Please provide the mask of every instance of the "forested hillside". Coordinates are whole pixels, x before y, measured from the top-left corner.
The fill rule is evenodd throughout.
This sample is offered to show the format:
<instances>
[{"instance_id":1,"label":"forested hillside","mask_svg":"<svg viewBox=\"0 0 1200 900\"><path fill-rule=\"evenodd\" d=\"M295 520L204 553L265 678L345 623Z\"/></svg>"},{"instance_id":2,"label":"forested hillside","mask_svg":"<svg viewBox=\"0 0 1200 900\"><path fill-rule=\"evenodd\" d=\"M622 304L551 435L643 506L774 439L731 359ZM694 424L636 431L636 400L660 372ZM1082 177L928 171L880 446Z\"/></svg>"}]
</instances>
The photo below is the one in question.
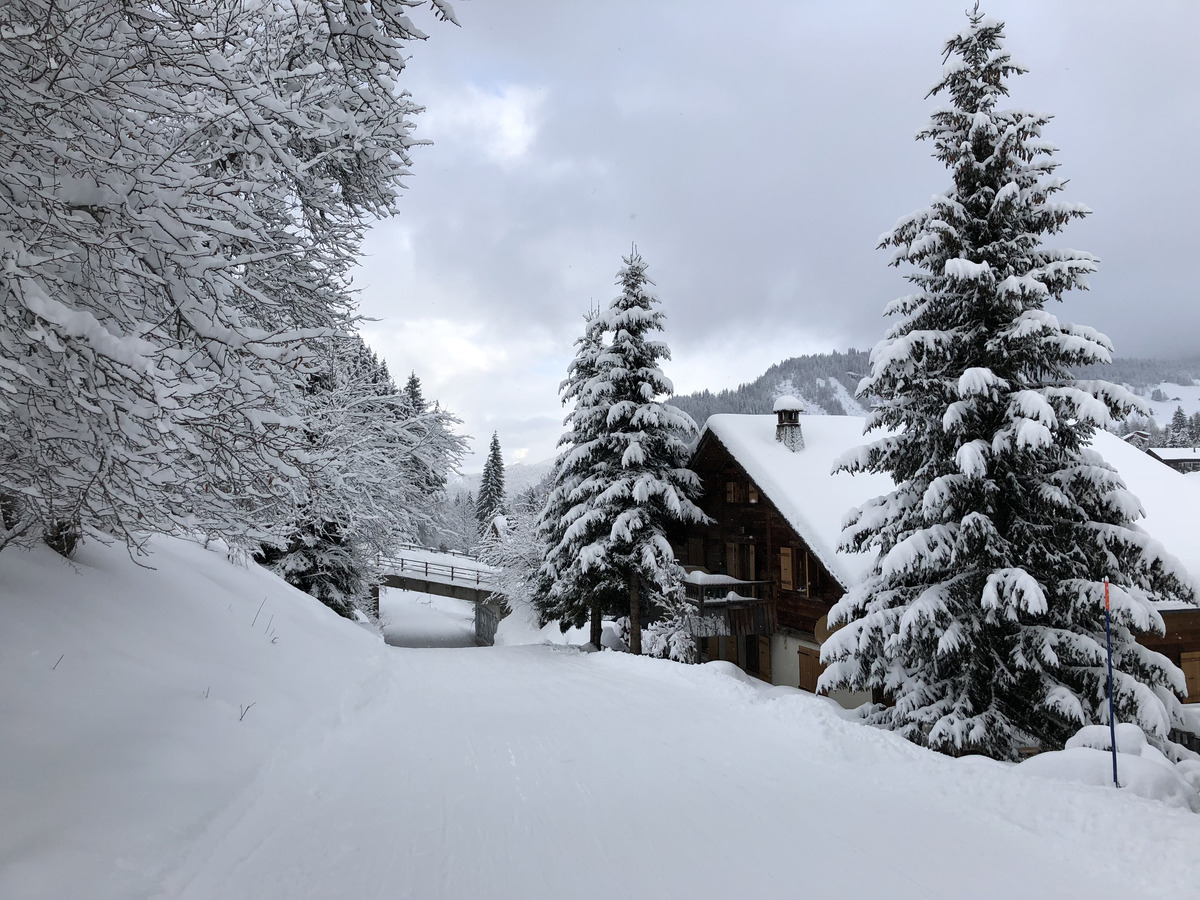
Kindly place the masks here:
<instances>
[{"instance_id":1,"label":"forested hillside","mask_svg":"<svg viewBox=\"0 0 1200 900\"><path fill-rule=\"evenodd\" d=\"M869 371L869 352L851 348L847 351L793 357L772 366L754 381L716 392L708 390L673 397L670 402L689 413L701 427L708 416L719 413L763 414L771 412L774 399L785 394L791 394L803 400L808 414L863 415L867 406L854 398L859 381ZM1189 385L1200 378L1200 357L1181 360L1116 358L1111 365L1083 367L1078 373L1081 378L1100 379L1130 386L1140 395L1163 383Z\"/></svg>"},{"instance_id":2,"label":"forested hillside","mask_svg":"<svg viewBox=\"0 0 1200 900\"><path fill-rule=\"evenodd\" d=\"M805 402L806 412L813 414L860 415L866 411L853 397L858 384L869 368L869 353L852 348L847 351L793 357L772 366L760 377L749 383L714 393L708 390L672 397L671 403L686 411L701 425L711 415L719 413L735 413L758 414L769 413L776 398L789 393Z\"/></svg>"}]
</instances>

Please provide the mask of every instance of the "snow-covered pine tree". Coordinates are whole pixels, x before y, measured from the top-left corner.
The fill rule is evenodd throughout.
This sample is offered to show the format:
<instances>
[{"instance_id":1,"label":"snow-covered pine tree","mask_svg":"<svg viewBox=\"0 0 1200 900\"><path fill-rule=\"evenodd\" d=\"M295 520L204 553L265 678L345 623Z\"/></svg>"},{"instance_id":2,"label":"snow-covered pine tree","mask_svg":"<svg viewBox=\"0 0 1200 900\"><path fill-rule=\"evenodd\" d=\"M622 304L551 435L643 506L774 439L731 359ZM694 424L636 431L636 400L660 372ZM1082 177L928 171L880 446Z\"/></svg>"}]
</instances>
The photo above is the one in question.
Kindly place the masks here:
<instances>
[{"instance_id":1,"label":"snow-covered pine tree","mask_svg":"<svg viewBox=\"0 0 1200 900\"><path fill-rule=\"evenodd\" d=\"M432 456L433 466L426 465L421 454L415 454L409 457L403 470L403 476L413 488L417 526L416 539L422 546L435 546L440 543L447 526L448 500L445 493L448 472L456 470L463 451L461 446L456 450L455 463L448 467L441 465L438 453ZM459 420L445 413L437 401L431 406L425 398L419 377L412 370L401 392L403 413L414 421L419 432L419 445L434 449L462 441L450 432L449 425Z\"/></svg>"},{"instance_id":2,"label":"snow-covered pine tree","mask_svg":"<svg viewBox=\"0 0 1200 900\"><path fill-rule=\"evenodd\" d=\"M997 108L1009 76L1023 72L1003 48L1003 23L985 17L975 8L966 29L946 43L943 77L930 93L950 97L918 137L929 140L954 177L950 189L881 237L881 246L896 247L893 264L910 263L916 292L891 303L886 313L899 319L872 353L871 369L859 391L878 400L867 428L887 433L842 459L841 469L890 473L897 488L850 514L843 538L847 550L879 550L873 573L847 593L830 613L830 622L845 625L824 644L821 688L869 689L886 695L889 703L870 719L936 750L1012 759L1028 739L1058 748L1079 726L1107 721L1103 577L1111 578L1116 714L1163 744L1181 712L1182 673L1164 657L1135 643L1135 633L1164 631L1153 600L1195 601L1189 575L1131 522L1142 512L1113 469L1086 445L1093 432L1141 404L1128 392L1105 382L1073 380L1072 367L1111 360L1110 341L1090 328L1063 323L1044 309L1096 268L1092 255L1044 247L1041 240L1089 210L1052 199L1065 186L1041 132L1049 116Z\"/></svg>"},{"instance_id":3,"label":"snow-covered pine tree","mask_svg":"<svg viewBox=\"0 0 1200 900\"><path fill-rule=\"evenodd\" d=\"M479 493L476 502L476 514L481 534L485 534L495 517L504 514L506 505L503 456L498 438L498 433L494 432L491 441L488 454L484 465Z\"/></svg>"},{"instance_id":4,"label":"snow-covered pine tree","mask_svg":"<svg viewBox=\"0 0 1200 900\"><path fill-rule=\"evenodd\" d=\"M543 621L558 620L562 628L579 627L590 618L590 641L599 648L603 614L618 615L627 590L618 573L598 566L583 569L578 563L581 549L601 537L605 523L597 518L578 521L588 509L586 500L601 488L599 482L588 480L604 449L599 439L607 427L607 415L611 400L611 383L599 377L599 359L604 350L605 326L598 309L586 314L584 333L575 343L576 351L559 391L562 404L573 404L563 423L569 427L559 440L560 451L550 477L550 488L537 523L537 534L544 553L535 600Z\"/></svg>"},{"instance_id":5,"label":"snow-covered pine tree","mask_svg":"<svg viewBox=\"0 0 1200 900\"><path fill-rule=\"evenodd\" d=\"M1181 405L1175 409L1169 428L1168 446L1175 448L1191 446L1190 426L1188 417Z\"/></svg>"},{"instance_id":6,"label":"snow-covered pine tree","mask_svg":"<svg viewBox=\"0 0 1200 900\"><path fill-rule=\"evenodd\" d=\"M687 468L687 439L697 431L691 417L657 398L671 393L671 384L658 365L671 354L665 342L650 339L650 334L661 331L665 317L649 287L645 262L635 249L624 261L616 281L623 291L588 325L607 337L594 361L596 375L588 381L575 407L594 419L594 437L585 432L582 445L573 432L565 460L580 460L580 480L570 492L569 524L554 555L565 567L557 570L568 582L600 576L606 584L623 584L630 623L630 650L640 654L644 586L651 589L650 603L677 595L681 573L665 532L671 523L706 519L692 501L699 491L698 477ZM586 351L597 336L591 334L580 347ZM582 424L572 418L573 428Z\"/></svg>"},{"instance_id":7,"label":"snow-covered pine tree","mask_svg":"<svg viewBox=\"0 0 1200 900\"><path fill-rule=\"evenodd\" d=\"M408 41L424 37L406 14L424 0L393 0L367 5L321 0L305 4L232 4L201 0L10 0L0 11L0 119L4 124L0 174L6 206L0 232L0 495L5 512L0 546L53 532L75 535L89 528L137 545L146 531L197 531L248 544L261 536L261 522L283 516L304 491L303 424L297 410L316 360L312 340L352 329L349 273L367 220L393 210L412 144L412 99L397 87ZM453 18L445 0L433 0L436 13Z\"/></svg>"},{"instance_id":8,"label":"snow-covered pine tree","mask_svg":"<svg viewBox=\"0 0 1200 900\"><path fill-rule=\"evenodd\" d=\"M412 371L404 386L403 391L404 396L411 411L418 414L426 411L427 407L419 377Z\"/></svg>"}]
</instances>

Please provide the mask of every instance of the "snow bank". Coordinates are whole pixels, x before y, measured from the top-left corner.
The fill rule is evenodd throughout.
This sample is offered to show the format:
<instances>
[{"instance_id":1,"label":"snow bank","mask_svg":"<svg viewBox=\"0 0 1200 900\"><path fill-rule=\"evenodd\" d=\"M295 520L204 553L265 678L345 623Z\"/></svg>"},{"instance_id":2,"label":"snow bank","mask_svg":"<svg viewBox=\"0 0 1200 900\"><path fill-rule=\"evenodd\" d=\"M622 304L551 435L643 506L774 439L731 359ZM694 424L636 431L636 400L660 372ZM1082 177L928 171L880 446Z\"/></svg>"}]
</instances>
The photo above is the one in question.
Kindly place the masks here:
<instances>
[{"instance_id":1,"label":"snow bank","mask_svg":"<svg viewBox=\"0 0 1200 900\"><path fill-rule=\"evenodd\" d=\"M190 843L249 785L266 762L287 754L315 722L319 731L335 724L343 704L360 702L384 667L387 650L378 635L356 626L257 566L238 567L219 551L176 539L154 538L151 556L134 563L121 548L87 543L70 563L45 548L0 553L0 718L0 810L0 897L147 897L160 876L182 861Z\"/></svg>"},{"instance_id":2,"label":"snow bank","mask_svg":"<svg viewBox=\"0 0 1200 900\"><path fill-rule=\"evenodd\" d=\"M1176 766L1154 747L1148 744L1140 727L1130 723L1116 724L1118 779L1122 789L1140 797L1158 801L1168 806L1200 812L1200 794L1194 781L1198 766L1192 761ZM1112 741L1109 727L1105 725L1090 725L1083 728L1067 742L1064 751L1042 753L1020 763L1017 769L1022 774L1113 789Z\"/></svg>"}]
</instances>

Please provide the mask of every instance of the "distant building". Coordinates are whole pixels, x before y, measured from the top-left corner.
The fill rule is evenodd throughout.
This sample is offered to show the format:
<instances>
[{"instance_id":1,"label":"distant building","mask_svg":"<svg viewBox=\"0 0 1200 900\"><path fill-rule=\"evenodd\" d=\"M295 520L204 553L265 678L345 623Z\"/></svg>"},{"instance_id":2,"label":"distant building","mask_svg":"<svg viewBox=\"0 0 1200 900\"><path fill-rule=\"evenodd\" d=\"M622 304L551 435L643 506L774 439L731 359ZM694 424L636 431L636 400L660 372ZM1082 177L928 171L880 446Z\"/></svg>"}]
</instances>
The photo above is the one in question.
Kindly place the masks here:
<instances>
[{"instance_id":1,"label":"distant building","mask_svg":"<svg viewBox=\"0 0 1200 900\"><path fill-rule=\"evenodd\" d=\"M1177 471L1185 474L1200 471L1200 448L1192 447L1153 447L1146 450L1149 455L1169 466Z\"/></svg>"}]
</instances>

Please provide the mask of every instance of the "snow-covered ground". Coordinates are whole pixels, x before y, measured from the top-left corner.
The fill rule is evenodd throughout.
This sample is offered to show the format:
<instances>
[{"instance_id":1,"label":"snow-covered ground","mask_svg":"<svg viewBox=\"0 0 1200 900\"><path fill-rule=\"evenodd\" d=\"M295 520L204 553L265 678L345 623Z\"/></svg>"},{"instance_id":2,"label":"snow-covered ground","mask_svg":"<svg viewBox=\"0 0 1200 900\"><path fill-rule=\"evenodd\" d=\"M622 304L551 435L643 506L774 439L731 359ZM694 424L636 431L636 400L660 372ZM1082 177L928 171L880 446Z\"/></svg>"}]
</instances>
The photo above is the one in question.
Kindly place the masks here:
<instances>
[{"instance_id":1,"label":"snow-covered ground","mask_svg":"<svg viewBox=\"0 0 1200 900\"><path fill-rule=\"evenodd\" d=\"M949 760L848 720L830 702L790 689L764 687L723 663L696 667L551 645L448 649L386 647L378 634L339 618L256 567L238 568L216 550L158 538L147 570L116 549L87 544L72 565L45 551L4 550L0 561L0 898L40 898L482 898L799 896L827 898L1191 897L1200 881L1200 816L1120 791L1035 777L1023 769L981 759ZM384 605L395 624L423 601L389 595Z\"/></svg>"},{"instance_id":2,"label":"snow-covered ground","mask_svg":"<svg viewBox=\"0 0 1200 900\"><path fill-rule=\"evenodd\" d=\"M414 648L453 647L474 647L474 606L473 602L430 594L383 588L380 594L380 620L385 641L392 646Z\"/></svg>"},{"instance_id":3,"label":"snow-covered ground","mask_svg":"<svg viewBox=\"0 0 1200 900\"><path fill-rule=\"evenodd\" d=\"M1167 382L1148 388L1140 395L1150 408L1154 419L1160 427L1169 426L1176 409L1181 406L1188 416L1200 411L1200 384L1180 385ZM1168 399L1164 401L1155 401L1150 398L1155 389L1161 390Z\"/></svg>"}]
</instances>

